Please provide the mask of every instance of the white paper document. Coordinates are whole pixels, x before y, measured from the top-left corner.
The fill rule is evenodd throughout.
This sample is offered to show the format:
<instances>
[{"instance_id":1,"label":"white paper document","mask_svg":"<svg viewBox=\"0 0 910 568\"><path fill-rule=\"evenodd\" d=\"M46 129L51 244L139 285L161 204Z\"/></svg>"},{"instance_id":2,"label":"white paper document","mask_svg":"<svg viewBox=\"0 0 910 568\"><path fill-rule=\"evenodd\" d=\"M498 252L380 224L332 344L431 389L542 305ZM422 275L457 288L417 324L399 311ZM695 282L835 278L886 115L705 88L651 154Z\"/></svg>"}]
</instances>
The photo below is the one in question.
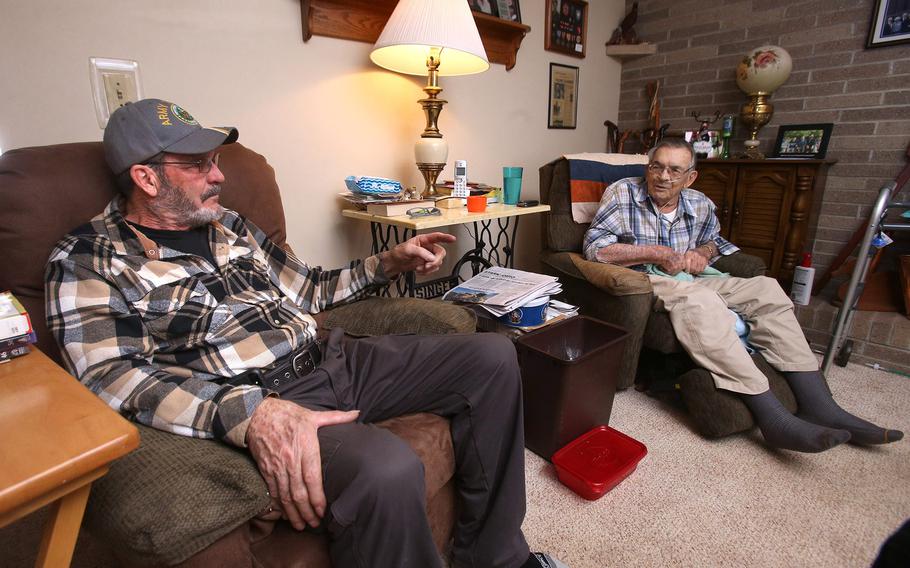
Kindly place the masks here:
<instances>
[{"instance_id":1,"label":"white paper document","mask_svg":"<svg viewBox=\"0 0 910 568\"><path fill-rule=\"evenodd\" d=\"M503 315L540 297L558 294L561 290L557 277L501 267L491 267L452 289L443 296L443 300L479 304L491 313L497 316Z\"/></svg>"}]
</instances>

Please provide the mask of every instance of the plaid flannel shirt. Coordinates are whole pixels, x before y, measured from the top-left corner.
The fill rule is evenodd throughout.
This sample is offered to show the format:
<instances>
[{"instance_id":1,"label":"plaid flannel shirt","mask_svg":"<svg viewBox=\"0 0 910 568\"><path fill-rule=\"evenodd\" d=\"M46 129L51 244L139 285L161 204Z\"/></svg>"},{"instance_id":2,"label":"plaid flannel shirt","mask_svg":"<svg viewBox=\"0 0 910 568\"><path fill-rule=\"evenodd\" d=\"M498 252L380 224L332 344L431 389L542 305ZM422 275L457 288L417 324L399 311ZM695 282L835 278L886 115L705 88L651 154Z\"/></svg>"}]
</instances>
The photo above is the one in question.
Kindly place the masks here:
<instances>
[{"instance_id":1,"label":"plaid flannel shirt","mask_svg":"<svg viewBox=\"0 0 910 568\"><path fill-rule=\"evenodd\" d=\"M51 254L46 270L47 324L61 346L68 370L113 408L137 422L186 436L221 439L236 446L244 446L250 416L269 391L256 386L233 386L222 384L228 379L249 370L267 366L315 338L317 324L310 315L387 283L376 255L333 271L306 265L267 238L263 232L231 210L208 229L217 266L202 258L157 245L125 221L117 198L99 216L62 239Z\"/></svg>"},{"instance_id":2,"label":"plaid flannel shirt","mask_svg":"<svg viewBox=\"0 0 910 568\"><path fill-rule=\"evenodd\" d=\"M595 262L598 250L617 243L633 245L663 245L682 253L708 242L714 242L720 255L711 259L712 264L721 255L729 255L740 249L719 235L720 226L716 216L714 203L702 193L688 188L682 189L676 217L672 223L660 216L648 193L642 178L625 178L614 183L605 190L594 218L584 237L583 251L586 258ZM643 264L631 267L643 271Z\"/></svg>"}]
</instances>

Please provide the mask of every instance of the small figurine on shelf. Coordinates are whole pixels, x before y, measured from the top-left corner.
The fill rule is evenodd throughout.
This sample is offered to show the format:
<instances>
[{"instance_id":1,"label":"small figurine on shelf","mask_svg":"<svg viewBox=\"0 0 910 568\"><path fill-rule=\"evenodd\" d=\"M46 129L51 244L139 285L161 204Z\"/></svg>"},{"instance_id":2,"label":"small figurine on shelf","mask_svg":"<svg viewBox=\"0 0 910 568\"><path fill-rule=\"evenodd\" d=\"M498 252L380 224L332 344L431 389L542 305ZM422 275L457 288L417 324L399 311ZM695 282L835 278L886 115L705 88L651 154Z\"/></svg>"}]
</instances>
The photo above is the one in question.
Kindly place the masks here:
<instances>
[{"instance_id":1,"label":"small figurine on shelf","mask_svg":"<svg viewBox=\"0 0 910 568\"><path fill-rule=\"evenodd\" d=\"M697 158L712 158L717 156L719 152L714 148L717 141L717 132L711 130L711 125L719 119L720 115L720 111L715 111L713 118L700 116L697 111L692 111L691 116L697 121L701 123L699 128L690 141Z\"/></svg>"},{"instance_id":2,"label":"small figurine on shelf","mask_svg":"<svg viewBox=\"0 0 910 568\"><path fill-rule=\"evenodd\" d=\"M636 44L640 43L636 32L633 27L637 19L638 7L638 1L633 3L631 11L625 17L620 24L614 31L607 45L621 45Z\"/></svg>"}]
</instances>

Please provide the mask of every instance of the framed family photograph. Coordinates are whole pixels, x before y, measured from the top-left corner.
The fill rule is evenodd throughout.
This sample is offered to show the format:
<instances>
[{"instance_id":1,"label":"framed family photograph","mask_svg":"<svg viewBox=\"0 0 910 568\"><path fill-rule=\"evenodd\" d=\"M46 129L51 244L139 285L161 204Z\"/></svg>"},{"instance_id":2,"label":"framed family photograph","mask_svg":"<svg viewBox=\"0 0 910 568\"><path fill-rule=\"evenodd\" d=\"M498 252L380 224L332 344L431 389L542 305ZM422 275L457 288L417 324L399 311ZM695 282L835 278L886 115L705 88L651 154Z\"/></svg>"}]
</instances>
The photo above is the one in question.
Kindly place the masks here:
<instances>
[{"instance_id":1,"label":"framed family photograph","mask_svg":"<svg viewBox=\"0 0 910 568\"><path fill-rule=\"evenodd\" d=\"M550 63L548 127L552 129L576 129L577 105L579 73L579 67Z\"/></svg>"},{"instance_id":2,"label":"framed family photograph","mask_svg":"<svg viewBox=\"0 0 910 568\"><path fill-rule=\"evenodd\" d=\"M521 17L520 13L519 0L496 0L496 3L498 11L498 16L503 19L518 23L521 23Z\"/></svg>"},{"instance_id":3,"label":"framed family photograph","mask_svg":"<svg viewBox=\"0 0 910 568\"><path fill-rule=\"evenodd\" d=\"M910 0L874 0L873 12L866 47L879 47L910 42Z\"/></svg>"},{"instance_id":4,"label":"framed family photograph","mask_svg":"<svg viewBox=\"0 0 910 568\"><path fill-rule=\"evenodd\" d=\"M588 4L585 0L547 0L545 30L545 50L562 53L584 59L586 50L586 35Z\"/></svg>"},{"instance_id":5,"label":"framed family photograph","mask_svg":"<svg viewBox=\"0 0 910 568\"><path fill-rule=\"evenodd\" d=\"M495 16L498 16L497 4L496 0L468 0L468 3L472 10Z\"/></svg>"},{"instance_id":6,"label":"framed family photograph","mask_svg":"<svg viewBox=\"0 0 910 568\"><path fill-rule=\"evenodd\" d=\"M808 158L819 159L824 158L833 128L832 122L824 124L782 125L779 129L777 139L774 147L773 158Z\"/></svg>"}]
</instances>

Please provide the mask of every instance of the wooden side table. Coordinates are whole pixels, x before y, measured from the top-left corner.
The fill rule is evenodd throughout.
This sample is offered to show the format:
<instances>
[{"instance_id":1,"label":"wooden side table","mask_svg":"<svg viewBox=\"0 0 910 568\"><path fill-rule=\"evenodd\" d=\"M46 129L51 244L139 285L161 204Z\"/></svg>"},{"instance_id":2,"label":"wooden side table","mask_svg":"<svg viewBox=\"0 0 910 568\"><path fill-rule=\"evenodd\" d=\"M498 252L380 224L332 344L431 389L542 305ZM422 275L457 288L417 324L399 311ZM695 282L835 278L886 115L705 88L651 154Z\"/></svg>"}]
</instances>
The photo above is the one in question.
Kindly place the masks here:
<instances>
[{"instance_id":1,"label":"wooden side table","mask_svg":"<svg viewBox=\"0 0 910 568\"><path fill-rule=\"evenodd\" d=\"M435 229L461 224L473 227L474 248L466 253L462 260L481 259L486 266L495 265L513 268L514 245L520 216L543 213L550 210L549 204L526 207L496 203L488 205L484 212L468 212L466 208L440 209L442 215L412 218L406 215L392 216L375 215L362 210L346 209L341 213L345 217L371 222L372 244L371 254L377 254L416 235L418 230ZM415 284L413 275L409 275L404 289L399 289L399 294L427 298L440 296L448 290L455 276L430 282ZM475 275L480 268L473 262Z\"/></svg>"},{"instance_id":2,"label":"wooden side table","mask_svg":"<svg viewBox=\"0 0 910 568\"><path fill-rule=\"evenodd\" d=\"M50 567L69 566L92 482L105 474L111 462L135 449L139 443L138 430L39 350L33 349L31 353L0 365L0 528L50 503L51 509L45 528L36 565Z\"/></svg>"}]
</instances>

